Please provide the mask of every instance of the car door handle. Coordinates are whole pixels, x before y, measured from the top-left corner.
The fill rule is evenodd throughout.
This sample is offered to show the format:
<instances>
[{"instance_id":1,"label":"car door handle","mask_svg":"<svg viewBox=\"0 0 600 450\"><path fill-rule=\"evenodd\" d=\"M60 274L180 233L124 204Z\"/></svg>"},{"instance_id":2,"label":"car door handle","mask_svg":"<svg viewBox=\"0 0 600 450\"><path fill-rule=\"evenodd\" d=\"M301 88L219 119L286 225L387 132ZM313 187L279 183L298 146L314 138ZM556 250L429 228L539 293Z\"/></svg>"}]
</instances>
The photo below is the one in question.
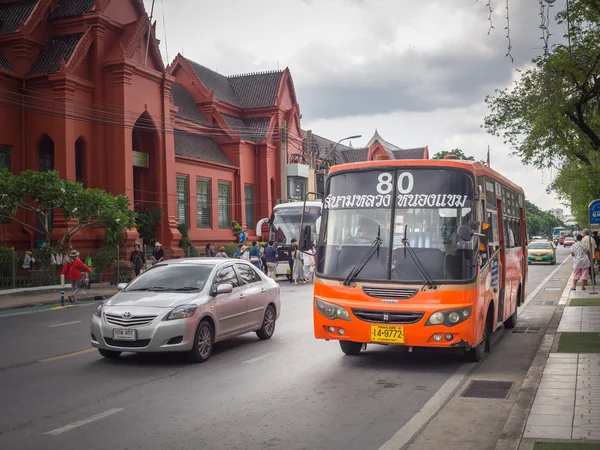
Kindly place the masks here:
<instances>
[{"instance_id":1,"label":"car door handle","mask_svg":"<svg viewBox=\"0 0 600 450\"><path fill-rule=\"evenodd\" d=\"M241 299L245 299L243 298L247 297L243 294L241 294L239 298Z\"/></svg>"},{"instance_id":2,"label":"car door handle","mask_svg":"<svg viewBox=\"0 0 600 450\"><path fill-rule=\"evenodd\" d=\"M266 289L262 288L260 292L263 293L267 292L266 291Z\"/></svg>"}]
</instances>

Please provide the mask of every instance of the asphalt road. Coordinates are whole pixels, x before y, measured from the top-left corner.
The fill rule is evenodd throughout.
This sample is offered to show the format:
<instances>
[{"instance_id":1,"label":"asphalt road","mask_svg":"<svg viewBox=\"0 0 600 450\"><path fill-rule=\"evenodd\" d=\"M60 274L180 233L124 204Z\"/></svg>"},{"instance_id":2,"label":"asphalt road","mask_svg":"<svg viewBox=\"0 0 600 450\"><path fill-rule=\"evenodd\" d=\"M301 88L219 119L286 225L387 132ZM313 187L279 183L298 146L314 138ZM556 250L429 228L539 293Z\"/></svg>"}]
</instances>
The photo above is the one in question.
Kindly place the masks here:
<instances>
[{"instance_id":1,"label":"asphalt road","mask_svg":"<svg viewBox=\"0 0 600 450\"><path fill-rule=\"evenodd\" d=\"M219 344L206 364L193 365L176 355L128 355L116 361L104 360L89 344L89 323L94 306L83 306L53 311L0 317L0 448L13 450L28 449L75 449L79 450L154 449L309 449L313 450L338 448L362 450L378 449L410 420L455 372L464 362L456 355L427 352L409 354L398 348L373 346L356 358L344 357L337 342L315 341L312 332L311 286L294 286L282 282L282 310L273 339L261 342L252 334ZM532 292L557 266L530 266L528 293ZM558 264L567 256L569 251L559 248Z\"/></svg>"}]
</instances>

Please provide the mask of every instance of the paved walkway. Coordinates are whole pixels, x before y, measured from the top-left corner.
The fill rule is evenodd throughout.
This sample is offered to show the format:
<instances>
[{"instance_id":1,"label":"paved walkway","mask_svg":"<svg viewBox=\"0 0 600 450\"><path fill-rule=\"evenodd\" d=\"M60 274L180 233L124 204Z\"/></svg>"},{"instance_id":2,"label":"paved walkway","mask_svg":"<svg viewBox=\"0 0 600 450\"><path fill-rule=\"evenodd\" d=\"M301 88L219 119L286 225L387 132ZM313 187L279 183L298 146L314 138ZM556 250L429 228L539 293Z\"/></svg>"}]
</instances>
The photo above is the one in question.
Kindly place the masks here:
<instances>
[{"instance_id":1,"label":"paved walkway","mask_svg":"<svg viewBox=\"0 0 600 450\"><path fill-rule=\"evenodd\" d=\"M531 441L523 443L520 448L531 448L532 441L557 441L600 442L600 354L579 353L561 353L555 352L549 354L524 431L523 438ZM573 332L600 332L600 306L567 306L572 298L591 298L600 297L600 294L589 294L591 289L584 291L570 291L571 280L568 281L561 303L566 304L558 328L553 348L557 349L560 333Z\"/></svg>"}]
</instances>

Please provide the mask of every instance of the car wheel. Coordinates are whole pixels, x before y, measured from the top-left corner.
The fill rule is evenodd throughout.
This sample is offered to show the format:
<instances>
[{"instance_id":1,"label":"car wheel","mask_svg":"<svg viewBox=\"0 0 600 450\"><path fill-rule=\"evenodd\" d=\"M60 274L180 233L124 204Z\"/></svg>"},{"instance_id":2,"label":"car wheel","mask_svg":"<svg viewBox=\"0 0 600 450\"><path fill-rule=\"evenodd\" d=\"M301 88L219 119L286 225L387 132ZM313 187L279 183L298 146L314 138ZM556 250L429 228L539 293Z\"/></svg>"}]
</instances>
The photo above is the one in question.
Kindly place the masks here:
<instances>
[{"instance_id":1,"label":"car wheel","mask_svg":"<svg viewBox=\"0 0 600 450\"><path fill-rule=\"evenodd\" d=\"M113 359L118 358L121 354L123 352L117 351L113 351L99 348L98 350L102 357L103 356L104 358Z\"/></svg>"},{"instance_id":2,"label":"car wheel","mask_svg":"<svg viewBox=\"0 0 600 450\"><path fill-rule=\"evenodd\" d=\"M190 352L189 357L192 362L202 363L209 359L212 353L214 344L214 331L212 326L207 320L202 320L198 326L195 335L194 343Z\"/></svg>"},{"instance_id":3,"label":"car wheel","mask_svg":"<svg viewBox=\"0 0 600 450\"><path fill-rule=\"evenodd\" d=\"M274 308L271 304L266 309L265 313L262 326L256 333L259 339L264 340L270 339L274 333L275 329L276 319L276 313Z\"/></svg>"},{"instance_id":4,"label":"car wheel","mask_svg":"<svg viewBox=\"0 0 600 450\"><path fill-rule=\"evenodd\" d=\"M342 351L347 355L358 355L361 351L363 347L363 344L359 342L341 340L339 341Z\"/></svg>"}]
</instances>

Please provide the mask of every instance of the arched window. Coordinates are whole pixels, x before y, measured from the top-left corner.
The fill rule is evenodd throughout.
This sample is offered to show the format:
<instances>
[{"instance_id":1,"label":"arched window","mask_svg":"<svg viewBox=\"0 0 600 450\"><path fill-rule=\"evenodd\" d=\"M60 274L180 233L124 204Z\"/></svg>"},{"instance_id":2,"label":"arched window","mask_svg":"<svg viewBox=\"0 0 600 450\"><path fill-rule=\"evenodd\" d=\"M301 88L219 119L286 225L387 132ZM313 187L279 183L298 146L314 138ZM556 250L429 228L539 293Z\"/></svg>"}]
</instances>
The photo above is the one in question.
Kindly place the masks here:
<instances>
[{"instance_id":1,"label":"arched window","mask_svg":"<svg viewBox=\"0 0 600 450\"><path fill-rule=\"evenodd\" d=\"M44 135L40 140L38 145L39 153L39 171L42 172L54 170L54 142L48 135Z\"/></svg>"},{"instance_id":2,"label":"arched window","mask_svg":"<svg viewBox=\"0 0 600 450\"><path fill-rule=\"evenodd\" d=\"M83 137L79 137L75 143L75 168L76 182L81 183L85 185L87 180L85 178L86 156L86 143Z\"/></svg>"}]
</instances>

